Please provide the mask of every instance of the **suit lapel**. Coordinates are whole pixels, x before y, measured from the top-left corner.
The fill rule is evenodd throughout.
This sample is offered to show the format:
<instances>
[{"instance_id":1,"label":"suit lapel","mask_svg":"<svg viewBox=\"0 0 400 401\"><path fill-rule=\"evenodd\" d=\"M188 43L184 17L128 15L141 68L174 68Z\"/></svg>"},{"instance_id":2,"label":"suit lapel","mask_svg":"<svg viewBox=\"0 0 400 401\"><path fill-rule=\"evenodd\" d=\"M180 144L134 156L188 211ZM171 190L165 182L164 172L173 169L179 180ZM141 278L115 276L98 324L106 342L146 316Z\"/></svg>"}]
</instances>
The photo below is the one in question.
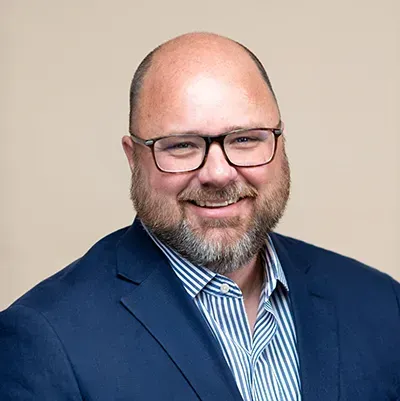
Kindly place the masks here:
<instances>
[{"instance_id":1,"label":"suit lapel","mask_svg":"<svg viewBox=\"0 0 400 401\"><path fill-rule=\"evenodd\" d=\"M141 225L137 220L124 236L118 246L117 253L118 275L138 284L131 293L120 301L146 328L166 351L198 395L202 401L242 400L233 377L218 345L201 314L187 294L161 252L147 235ZM294 246L290 241L274 234L272 238L289 285L291 305L296 329L298 357L299 355L302 401L337 401L339 396L339 352L338 345L337 318L334 304L329 299L329 295L324 294L324 286L313 280L312 271L319 266L311 266L302 253L297 254Z\"/></svg>"},{"instance_id":2,"label":"suit lapel","mask_svg":"<svg viewBox=\"0 0 400 401\"><path fill-rule=\"evenodd\" d=\"M304 260L304 254L296 254L294 247L289 241L273 234L272 238L289 285L291 305L296 329L297 341L297 347L300 365L300 373L302 401L337 401L339 397L339 351L337 321L335 306L324 293L325 286L313 281L313 270L319 266L311 266L309 262Z\"/></svg>"},{"instance_id":3,"label":"suit lapel","mask_svg":"<svg viewBox=\"0 0 400 401\"><path fill-rule=\"evenodd\" d=\"M166 351L190 384L201 400L208 401L235 400L242 400L234 379L219 347L200 312L188 295L161 252L147 235L137 220L125 235L118 247L117 254L119 275L138 284L129 296L124 297L121 301L124 305L146 328Z\"/></svg>"}]
</instances>

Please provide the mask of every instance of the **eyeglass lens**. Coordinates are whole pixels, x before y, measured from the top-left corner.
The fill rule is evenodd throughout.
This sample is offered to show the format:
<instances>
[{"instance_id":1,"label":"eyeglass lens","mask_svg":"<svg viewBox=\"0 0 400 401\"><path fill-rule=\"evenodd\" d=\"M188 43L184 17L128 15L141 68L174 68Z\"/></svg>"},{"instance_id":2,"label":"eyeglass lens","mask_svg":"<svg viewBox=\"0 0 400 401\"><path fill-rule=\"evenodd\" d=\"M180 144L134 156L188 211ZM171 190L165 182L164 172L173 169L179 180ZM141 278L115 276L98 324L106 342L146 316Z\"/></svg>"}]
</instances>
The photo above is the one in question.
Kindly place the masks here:
<instances>
[{"instance_id":1,"label":"eyeglass lens","mask_svg":"<svg viewBox=\"0 0 400 401\"><path fill-rule=\"evenodd\" d=\"M190 135L178 135L164 138L157 140L154 144L154 153L156 161L160 169L167 172L182 172L197 169L202 163L205 156L207 145L206 140L200 136ZM275 144L275 137L271 130L250 130L233 133L226 136L223 143L225 153L231 163L238 166L247 166L249 167L268 163L273 156Z\"/></svg>"}]
</instances>

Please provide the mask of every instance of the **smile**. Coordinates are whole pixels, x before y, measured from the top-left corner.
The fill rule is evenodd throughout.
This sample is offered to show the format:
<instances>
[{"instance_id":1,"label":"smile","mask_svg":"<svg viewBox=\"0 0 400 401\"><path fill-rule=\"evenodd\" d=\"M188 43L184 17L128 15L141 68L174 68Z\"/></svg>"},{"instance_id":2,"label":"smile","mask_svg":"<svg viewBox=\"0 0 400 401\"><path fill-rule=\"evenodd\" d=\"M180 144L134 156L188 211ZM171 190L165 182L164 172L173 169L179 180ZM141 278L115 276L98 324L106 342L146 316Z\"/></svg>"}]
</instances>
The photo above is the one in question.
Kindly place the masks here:
<instances>
[{"instance_id":1,"label":"smile","mask_svg":"<svg viewBox=\"0 0 400 401\"><path fill-rule=\"evenodd\" d=\"M236 199L231 199L223 201L206 201L194 200L190 202L194 204L195 205L201 207L214 208L225 207L238 202L238 201L242 199L243 198L234 198Z\"/></svg>"}]
</instances>

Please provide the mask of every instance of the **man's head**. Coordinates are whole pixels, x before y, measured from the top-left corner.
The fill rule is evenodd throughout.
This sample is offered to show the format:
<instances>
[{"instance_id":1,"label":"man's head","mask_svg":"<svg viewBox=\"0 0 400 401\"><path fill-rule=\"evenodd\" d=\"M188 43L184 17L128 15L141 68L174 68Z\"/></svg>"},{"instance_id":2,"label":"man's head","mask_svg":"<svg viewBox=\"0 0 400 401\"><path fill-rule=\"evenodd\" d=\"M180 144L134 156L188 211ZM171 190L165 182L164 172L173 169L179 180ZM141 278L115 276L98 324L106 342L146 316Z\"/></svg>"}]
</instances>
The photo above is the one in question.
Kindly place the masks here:
<instances>
[{"instance_id":1,"label":"man's head","mask_svg":"<svg viewBox=\"0 0 400 401\"><path fill-rule=\"evenodd\" d=\"M229 273L245 265L256 257L265 240L267 233L273 229L283 213L289 194L290 175L282 137L277 138L275 156L269 164L252 167L236 167L228 162L219 143L211 143L208 154L202 167L194 171L174 173L160 171L156 165L150 148L133 142L127 135L122 141L132 172L131 196L138 215L149 229L155 233L158 237L193 263L203 265L219 273ZM266 73L254 55L241 45L226 38L211 34L198 33L181 36L163 44L145 58L135 75L131 89L131 112L130 127L131 133L144 140L173 135L194 134L216 136L235 129L254 128L278 128L280 117L278 106Z\"/></svg>"}]
</instances>

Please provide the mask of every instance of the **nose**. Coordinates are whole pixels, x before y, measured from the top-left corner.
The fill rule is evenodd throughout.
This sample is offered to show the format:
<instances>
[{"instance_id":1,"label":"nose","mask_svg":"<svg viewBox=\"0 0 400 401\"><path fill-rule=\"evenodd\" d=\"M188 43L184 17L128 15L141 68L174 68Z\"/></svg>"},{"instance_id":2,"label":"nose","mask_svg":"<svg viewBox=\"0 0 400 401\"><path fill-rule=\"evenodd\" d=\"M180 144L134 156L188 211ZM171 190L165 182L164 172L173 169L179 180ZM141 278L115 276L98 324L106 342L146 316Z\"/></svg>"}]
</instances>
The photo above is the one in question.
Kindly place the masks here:
<instances>
[{"instance_id":1,"label":"nose","mask_svg":"<svg viewBox=\"0 0 400 401\"><path fill-rule=\"evenodd\" d=\"M238 173L235 167L230 165L227 160L223 151L220 145L216 143L212 143L210 147L204 166L199 170L198 177L199 180L202 185L215 187L222 188L226 186L232 182L236 180Z\"/></svg>"}]
</instances>

